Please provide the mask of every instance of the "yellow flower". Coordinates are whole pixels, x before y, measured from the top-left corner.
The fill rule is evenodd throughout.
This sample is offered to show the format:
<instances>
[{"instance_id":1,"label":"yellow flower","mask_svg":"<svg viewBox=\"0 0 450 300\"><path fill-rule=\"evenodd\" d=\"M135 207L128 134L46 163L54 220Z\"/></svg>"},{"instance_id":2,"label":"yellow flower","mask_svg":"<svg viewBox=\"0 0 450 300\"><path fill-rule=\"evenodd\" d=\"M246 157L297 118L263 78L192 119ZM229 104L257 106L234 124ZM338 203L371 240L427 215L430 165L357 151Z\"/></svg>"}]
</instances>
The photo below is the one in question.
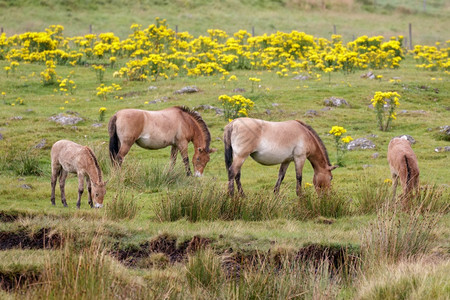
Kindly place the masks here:
<instances>
[{"instance_id":1,"label":"yellow flower","mask_svg":"<svg viewBox=\"0 0 450 300\"><path fill-rule=\"evenodd\" d=\"M105 107L100 107L99 110L100 114L101 113L107 110Z\"/></svg>"},{"instance_id":2,"label":"yellow flower","mask_svg":"<svg viewBox=\"0 0 450 300\"><path fill-rule=\"evenodd\" d=\"M305 182L305 188L308 188L313 186L311 183L307 182Z\"/></svg>"},{"instance_id":3,"label":"yellow flower","mask_svg":"<svg viewBox=\"0 0 450 300\"><path fill-rule=\"evenodd\" d=\"M344 133L348 131L347 130L340 126L332 126L332 128L329 132L329 133L334 135L336 136L340 136Z\"/></svg>"},{"instance_id":4,"label":"yellow flower","mask_svg":"<svg viewBox=\"0 0 450 300\"><path fill-rule=\"evenodd\" d=\"M348 143L354 139L350 136L347 136L341 139L343 141L341 142Z\"/></svg>"},{"instance_id":5,"label":"yellow flower","mask_svg":"<svg viewBox=\"0 0 450 300\"><path fill-rule=\"evenodd\" d=\"M387 184L392 184L392 180L388 178L384 180L384 183Z\"/></svg>"}]
</instances>

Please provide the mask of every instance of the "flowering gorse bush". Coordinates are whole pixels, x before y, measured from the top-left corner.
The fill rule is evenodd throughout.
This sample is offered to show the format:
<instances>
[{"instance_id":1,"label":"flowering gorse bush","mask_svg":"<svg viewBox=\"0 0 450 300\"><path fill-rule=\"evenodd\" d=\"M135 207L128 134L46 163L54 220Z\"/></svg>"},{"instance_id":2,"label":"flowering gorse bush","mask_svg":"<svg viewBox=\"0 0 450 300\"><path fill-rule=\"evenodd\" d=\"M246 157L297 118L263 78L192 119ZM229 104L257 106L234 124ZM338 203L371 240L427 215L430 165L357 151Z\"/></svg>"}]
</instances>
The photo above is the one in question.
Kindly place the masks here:
<instances>
[{"instance_id":1,"label":"flowering gorse bush","mask_svg":"<svg viewBox=\"0 0 450 300\"><path fill-rule=\"evenodd\" d=\"M105 115L105 113L107 109L104 107L100 107L99 110L99 120L100 122L104 121Z\"/></svg>"},{"instance_id":2,"label":"flowering gorse bush","mask_svg":"<svg viewBox=\"0 0 450 300\"><path fill-rule=\"evenodd\" d=\"M102 84L96 88L97 90L97 96L104 100L107 100L107 96L115 91L120 90L122 89L120 85L112 83L112 85L111 86L107 86L104 84Z\"/></svg>"},{"instance_id":3,"label":"flowering gorse bush","mask_svg":"<svg viewBox=\"0 0 450 300\"><path fill-rule=\"evenodd\" d=\"M43 85L51 85L56 83L57 79L57 75L55 69L56 66L55 65L53 60L50 60L46 61L46 67L47 67L44 71L40 73L41 79L41 83L42 81Z\"/></svg>"},{"instance_id":4,"label":"flowering gorse bush","mask_svg":"<svg viewBox=\"0 0 450 300\"><path fill-rule=\"evenodd\" d=\"M354 139L350 136L341 137L343 136L341 135L347 132L347 131L344 127L338 126L332 126L332 129L328 132L334 136L336 151L336 155L337 165L342 166L343 166L343 157L347 149L346 145L352 141Z\"/></svg>"},{"instance_id":5,"label":"flowering gorse bush","mask_svg":"<svg viewBox=\"0 0 450 300\"><path fill-rule=\"evenodd\" d=\"M218 97L222 104L224 111L224 118L230 121L236 118L240 117L244 117L248 116L249 111L254 107L254 102L246 98L241 95L236 95L230 96L226 95L222 95Z\"/></svg>"},{"instance_id":6,"label":"flowering gorse bush","mask_svg":"<svg viewBox=\"0 0 450 300\"><path fill-rule=\"evenodd\" d=\"M73 80L68 77L60 81L59 85L59 89L62 94L64 93L68 94L67 93L73 94L75 91L77 87L77 86Z\"/></svg>"},{"instance_id":7,"label":"flowering gorse bush","mask_svg":"<svg viewBox=\"0 0 450 300\"><path fill-rule=\"evenodd\" d=\"M400 104L399 101L400 95L396 92L385 92L377 91L374 96L371 100L371 102L375 110L377 118L378 126L381 131L388 131L392 120L396 120L396 111L395 111Z\"/></svg>"},{"instance_id":8,"label":"flowering gorse bush","mask_svg":"<svg viewBox=\"0 0 450 300\"><path fill-rule=\"evenodd\" d=\"M95 71L96 73L97 81L101 83L103 81L105 70L104 66L100 65L92 65L92 67Z\"/></svg>"}]
</instances>

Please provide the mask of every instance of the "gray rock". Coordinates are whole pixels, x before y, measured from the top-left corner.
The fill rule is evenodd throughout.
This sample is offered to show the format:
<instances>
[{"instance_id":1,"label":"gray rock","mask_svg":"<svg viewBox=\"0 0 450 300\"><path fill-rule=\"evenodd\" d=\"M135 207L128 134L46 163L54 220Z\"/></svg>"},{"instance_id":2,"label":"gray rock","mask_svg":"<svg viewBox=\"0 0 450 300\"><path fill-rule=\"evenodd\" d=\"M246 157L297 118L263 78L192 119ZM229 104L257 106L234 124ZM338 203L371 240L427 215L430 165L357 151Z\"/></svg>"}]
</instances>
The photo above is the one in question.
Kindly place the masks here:
<instances>
[{"instance_id":1,"label":"gray rock","mask_svg":"<svg viewBox=\"0 0 450 300\"><path fill-rule=\"evenodd\" d=\"M450 146L447 146L443 147L439 147L435 148L435 152L450 152Z\"/></svg>"},{"instance_id":2,"label":"gray rock","mask_svg":"<svg viewBox=\"0 0 450 300\"><path fill-rule=\"evenodd\" d=\"M14 116L9 119L11 120L23 120L23 117L21 116Z\"/></svg>"},{"instance_id":3,"label":"gray rock","mask_svg":"<svg viewBox=\"0 0 450 300\"><path fill-rule=\"evenodd\" d=\"M328 111L332 110L332 108L328 106L323 108L322 107L321 111Z\"/></svg>"},{"instance_id":4,"label":"gray rock","mask_svg":"<svg viewBox=\"0 0 450 300\"><path fill-rule=\"evenodd\" d=\"M374 166L369 164L365 164L362 166L364 169L369 168Z\"/></svg>"},{"instance_id":5,"label":"gray rock","mask_svg":"<svg viewBox=\"0 0 450 300\"><path fill-rule=\"evenodd\" d=\"M372 154L371 157L372 159L376 159L379 158L379 154L380 153L376 152Z\"/></svg>"},{"instance_id":6,"label":"gray rock","mask_svg":"<svg viewBox=\"0 0 450 300\"><path fill-rule=\"evenodd\" d=\"M415 144L416 142L416 141L412 136L408 135L400 135L402 136L397 136L394 138L406 138L410 143L411 144Z\"/></svg>"},{"instance_id":7,"label":"gray rock","mask_svg":"<svg viewBox=\"0 0 450 300\"><path fill-rule=\"evenodd\" d=\"M148 89L149 91L154 90L158 89L157 88L156 86L149 86Z\"/></svg>"},{"instance_id":8,"label":"gray rock","mask_svg":"<svg viewBox=\"0 0 450 300\"><path fill-rule=\"evenodd\" d=\"M0 132L0 140L3 140L3 136Z\"/></svg>"},{"instance_id":9,"label":"gray rock","mask_svg":"<svg viewBox=\"0 0 450 300\"><path fill-rule=\"evenodd\" d=\"M196 86L186 86L181 89L174 92L174 94L183 94L196 93L200 91Z\"/></svg>"},{"instance_id":10,"label":"gray rock","mask_svg":"<svg viewBox=\"0 0 450 300\"><path fill-rule=\"evenodd\" d=\"M441 129L439 130L442 134L443 133L447 135L450 136L450 125L447 125L439 127Z\"/></svg>"},{"instance_id":11,"label":"gray rock","mask_svg":"<svg viewBox=\"0 0 450 300\"><path fill-rule=\"evenodd\" d=\"M398 112L401 114L409 114L413 115L422 114L427 114L427 111L423 110L414 110L410 111L406 110L402 110Z\"/></svg>"},{"instance_id":12,"label":"gray rock","mask_svg":"<svg viewBox=\"0 0 450 300\"><path fill-rule=\"evenodd\" d=\"M91 127L98 128L103 126L103 124L99 123L95 123L91 125L93 126Z\"/></svg>"},{"instance_id":13,"label":"gray rock","mask_svg":"<svg viewBox=\"0 0 450 300\"><path fill-rule=\"evenodd\" d=\"M379 137L375 134L369 134L367 135L366 136L366 137L371 138L375 138Z\"/></svg>"},{"instance_id":14,"label":"gray rock","mask_svg":"<svg viewBox=\"0 0 450 300\"><path fill-rule=\"evenodd\" d=\"M265 111L267 115L271 115L271 110L267 109L265 110L267 111Z\"/></svg>"},{"instance_id":15,"label":"gray rock","mask_svg":"<svg viewBox=\"0 0 450 300\"><path fill-rule=\"evenodd\" d=\"M352 150L363 149L361 150L369 149L373 149L375 148L375 144L373 142L366 138L359 138L350 142L347 147L348 150Z\"/></svg>"},{"instance_id":16,"label":"gray rock","mask_svg":"<svg viewBox=\"0 0 450 300\"><path fill-rule=\"evenodd\" d=\"M292 78L294 80L307 80L311 78L309 75L300 75L302 74L298 75Z\"/></svg>"},{"instance_id":17,"label":"gray rock","mask_svg":"<svg viewBox=\"0 0 450 300\"><path fill-rule=\"evenodd\" d=\"M34 146L34 148L39 149L41 149L45 147L46 145L46 139L42 139L39 143Z\"/></svg>"},{"instance_id":18,"label":"gray rock","mask_svg":"<svg viewBox=\"0 0 450 300\"><path fill-rule=\"evenodd\" d=\"M332 106L337 107L345 105L345 106L349 106L348 102L345 99L332 96L332 97L329 98L324 100L324 102L323 102L325 106Z\"/></svg>"},{"instance_id":19,"label":"gray rock","mask_svg":"<svg viewBox=\"0 0 450 300\"><path fill-rule=\"evenodd\" d=\"M71 115L64 113L62 113L58 114L58 115L50 117L49 120L60 124L63 125L74 125L84 120L82 118L75 115Z\"/></svg>"},{"instance_id":20,"label":"gray rock","mask_svg":"<svg viewBox=\"0 0 450 300\"><path fill-rule=\"evenodd\" d=\"M22 184L20 187L24 189L32 189L32 187L30 185L26 184Z\"/></svg>"},{"instance_id":21,"label":"gray rock","mask_svg":"<svg viewBox=\"0 0 450 300\"><path fill-rule=\"evenodd\" d=\"M277 107L280 105L277 103L272 103L272 105L271 103L272 107Z\"/></svg>"}]
</instances>

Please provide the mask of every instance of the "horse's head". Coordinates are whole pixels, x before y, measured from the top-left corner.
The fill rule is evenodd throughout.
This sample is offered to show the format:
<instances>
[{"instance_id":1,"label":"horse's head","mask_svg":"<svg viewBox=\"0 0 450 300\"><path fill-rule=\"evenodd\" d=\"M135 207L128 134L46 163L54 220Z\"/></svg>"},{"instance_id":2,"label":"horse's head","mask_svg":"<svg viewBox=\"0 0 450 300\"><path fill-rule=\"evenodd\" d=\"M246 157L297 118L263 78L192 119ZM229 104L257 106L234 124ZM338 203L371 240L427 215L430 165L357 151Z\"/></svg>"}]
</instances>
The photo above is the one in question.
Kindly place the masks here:
<instances>
[{"instance_id":1,"label":"horse's head","mask_svg":"<svg viewBox=\"0 0 450 300\"><path fill-rule=\"evenodd\" d=\"M202 176L203 174L204 169L207 163L209 162L210 158L210 153L216 152L218 150L214 148L207 150L204 148L199 147L195 152L193 157L194 175L198 177Z\"/></svg>"},{"instance_id":2,"label":"horse's head","mask_svg":"<svg viewBox=\"0 0 450 300\"><path fill-rule=\"evenodd\" d=\"M338 167L339 166L328 166L324 169L320 169L320 171L314 173L313 182L314 185L318 193L323 190L331 187L331 181L333 177L331 171Z\"/></svg>"},{"instance_id":3,"label":"horse's head","mask_svg":"<svg viewBox=\"0 0 450 300\"><path fill-rule=\"evenodd\" d=\"M106 183L108 182L104 182L96 183L92 182L92 186L91 197L94 203L95 208L99 208L103 207L103 203L104 197L106 193Z\"/></svg>"}]
</instances>

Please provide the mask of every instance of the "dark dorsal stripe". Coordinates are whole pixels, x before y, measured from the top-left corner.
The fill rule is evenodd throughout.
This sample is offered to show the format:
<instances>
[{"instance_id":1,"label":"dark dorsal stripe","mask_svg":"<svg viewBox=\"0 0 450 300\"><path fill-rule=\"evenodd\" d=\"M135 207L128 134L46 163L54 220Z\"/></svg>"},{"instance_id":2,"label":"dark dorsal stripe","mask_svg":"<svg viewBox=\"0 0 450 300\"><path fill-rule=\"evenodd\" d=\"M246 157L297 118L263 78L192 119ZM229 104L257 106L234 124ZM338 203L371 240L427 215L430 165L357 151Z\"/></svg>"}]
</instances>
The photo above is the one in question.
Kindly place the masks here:
<instances>
[{"instance_id":1,"label":"dark dorsal stripe","mask_svg":"<svg viewBox=\"0 0 450 300\"><path fill-rule=\"evenodd\" d=\"M320 138L316 131L310 126L307 124L299 120L295 120L298 122L308 130L312 135L318 143L326 159L328 166L332 166L331 165L327 151L327 150L323 142Z\"/></svg>"},{"instance_id":2,"label":"dark dorsal stripe","mask_svg":"<svg viewBox=\"0 0 450 300\"><path fill-rule=\"evenodd\" d=\"M185 106L176 106L176 108L177 108L191 116L194 121L198 124L202 131L204 135L205 141L205 151L209 152L209 148L211 140L211 136L208 128L206 124L198 112L192 110Z\"/></svg>"},{"instance_id":3,"label":"dark dorsal stripe","mask_svg":"<svg viewBox=\"0 0 450 300\"><path fill-rule=\"evenodd\" d=\"M102 182L102 179L101 170L97 160L93 152L89 147L85 147L90 156L93 161L96 168L98 174L98 178L100 183Z\"/></svg>"}]
</instances>

